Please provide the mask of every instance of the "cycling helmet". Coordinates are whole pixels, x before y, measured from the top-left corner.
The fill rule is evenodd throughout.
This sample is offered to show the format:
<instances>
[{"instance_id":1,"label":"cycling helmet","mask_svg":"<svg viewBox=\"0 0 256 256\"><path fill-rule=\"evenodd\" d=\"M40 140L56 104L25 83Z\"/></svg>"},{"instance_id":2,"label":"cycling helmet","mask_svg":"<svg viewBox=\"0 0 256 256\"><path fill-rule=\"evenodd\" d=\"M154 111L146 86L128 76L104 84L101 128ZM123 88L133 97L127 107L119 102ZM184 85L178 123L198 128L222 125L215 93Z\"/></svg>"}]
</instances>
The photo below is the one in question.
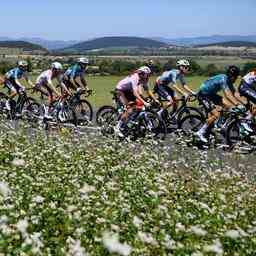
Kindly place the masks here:
<instances>
[{"instance_id":1,"label":"cycling helmet","mask_svg":"<svg viewBox=\"0 0 256 256\"><path fill-rule=\"evenodd\" d=\"M143 73L149 75L151 74L151 69L150 68L146 66L143 66L138 69L137 70L138 73Z\"/></svg>"},{"instance_id":2,"label":"cycling helmet","mask_svg":"<svg viewBox=\"0 0 256 256\"><path fill-rule=\"evenodd\" d=\"M190 66L190 64L188 60L182 59L180 60L178 60L176 64L177 67L182 66Z\"/></svg>"},{"instance_id":3,"label":"cycling helmet","mask_svg":"<svg viewBox=\"0 0 256 256\"><path fill-rule=\"evenodd\" d=\"M27 67L28 66L28 62L26 61L21 60L23 61L18 61L18 66L21 67Z\"/></svg>"},{"instance_id":4,"label":"cycling helmet","mask_svg":"<svg viewBox=\"0 0 256 256\"><path fill-rule=\"evenodd\" d=\"M226 75L229 77L238 77L240 73L240 69L236 66L232 65L227 68Z\"/></svg>"},{"instance_id":5,"label":"cycling helmet","mask_svg":"<svg viewBox=\"0 0 256 256\"><path fill-rule=\"evenodd\" d=\"M62 70L62 68L63 68L61 63L57 62L53 62L51 65L51 68L54 69L58 70Z\"/></svg>"},{"instance_id":6,"label":"cycling helmet","mask_svg":"<svg viewBox=\"0 0 256 256\"><path fill-rule=\"evenodd\" d=\"M89 64L89 62L88 58L84 57L80 57L78 60L78 63L85 64Z\"/></svg>"}]
</instances>

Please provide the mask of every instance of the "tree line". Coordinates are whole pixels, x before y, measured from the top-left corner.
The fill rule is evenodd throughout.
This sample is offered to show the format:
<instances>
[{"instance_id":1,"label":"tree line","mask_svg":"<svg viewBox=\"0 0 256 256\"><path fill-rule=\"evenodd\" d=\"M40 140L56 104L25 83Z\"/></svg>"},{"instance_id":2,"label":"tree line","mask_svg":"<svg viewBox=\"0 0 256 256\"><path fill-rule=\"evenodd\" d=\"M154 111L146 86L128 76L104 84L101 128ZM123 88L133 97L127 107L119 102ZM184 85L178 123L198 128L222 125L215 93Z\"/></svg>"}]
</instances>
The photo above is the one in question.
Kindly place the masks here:
<instances>
[{"instance_id":1,"label":"tree line","mask_svg":"<svg viewBox=\"0 0 256 256\"><path fill-rule=\"evenodd\" d=\"M144 61L124 60L102 59L92 59L87 71L88 74L97 75L127 75L132 72L137 68L148 63ZM212 76L221 73L225 72L224 68L221 68L214 64L209 64L203 67L197 62L190 59L191 67L190 75ZM171 59L164 63L159 61L155 61L152 70L155 75L159 75L164 71L169 70L176 67L176 59ZM44 60L34 61L27 57L27 59L29 66L29 71L37 70L40 71L48 69L52 60ZM14 67L15 63L5 62L3 60L0 64L0 74L4 74L9 70ZM249 62L244 64L241 68L241 74L243 75L247 73L252 69L256 69L256 62ZM62 58L54 60L63 63L65 68L66 68L76 61L72 58L68 58L64 64Z\"/></svg>"}]
</instances>

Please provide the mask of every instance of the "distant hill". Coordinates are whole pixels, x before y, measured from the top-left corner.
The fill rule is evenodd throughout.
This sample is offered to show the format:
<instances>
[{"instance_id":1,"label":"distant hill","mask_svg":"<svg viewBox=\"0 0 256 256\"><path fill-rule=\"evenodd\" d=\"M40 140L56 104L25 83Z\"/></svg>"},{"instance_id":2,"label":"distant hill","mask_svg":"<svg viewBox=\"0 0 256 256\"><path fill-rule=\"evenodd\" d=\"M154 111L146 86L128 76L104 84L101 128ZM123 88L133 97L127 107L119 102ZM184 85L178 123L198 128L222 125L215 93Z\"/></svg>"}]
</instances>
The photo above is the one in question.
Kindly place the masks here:
<instances>
[{"instance_id":1,"label":"distant hill","mask_svg":"<svg viewBox=\"0 0 256 256\"><path fill-rule=\"evenodd\" d=\"M0 41L22 41L29 42L33 44L37 44L49 50L53 50L58 49L65 48L78 43L80 42L76 40L70 40L66 41L62 40L49 40L37 37L24 37L16 39L12 38L4 37L0 37Z\"/></svg>"},{"instance_id":2,"label":"distant hill","mask_svg":"<svg viewBox=\"0 0 256 256\"><path fill-rule=\"evenodd\" d=\"M70 52L81 52L99 49L112 48L126 47L127 48L131 47L144 48L158 48L167 46L165 43L150 39L135 37L101 37L103 38L99 38L84 42L76 44L67 48L62 49L59 51Z\"/></svg>"},{"instance_id":3,"label":"distant hill","mask_svg":"<svg viewBox=\"0 0 256 256\"><path fill-rule=\"evenodd\" d=\"M182 46L191 46L207 44L212 44L224 42L239 41L251 42L255 42L256 44L256 35L241 36L239 35L211 35L213 36L194 37L174 38L173 39L167 38L157 37L151 38L168 44L172 44Z\"/></svg>"},{"instance_id":4,"label":"distant hill","mask_svg":"<svg viewBox=\"0 0 256 256\"><path fill-rule=\"evenodd\" d=\"M195 47L208 47L212 46L229 47L256 47L256 43L254 42L238 41L231 41L227 42L217 43L208 44L198 45Z\"/></svg>"},{"instance_id":5,"label":"distant hill","mask_svg":"<svg viewBox=\"0 0 256 256\"><path fill-rule=\"evenodd\" d=\"M0 41L0 48L18 48L23 50L24 51L40 51L47 52L47 49L46 49L39 45L30 43L29 42L21 41Z\"/></svg>"}]
</instances>

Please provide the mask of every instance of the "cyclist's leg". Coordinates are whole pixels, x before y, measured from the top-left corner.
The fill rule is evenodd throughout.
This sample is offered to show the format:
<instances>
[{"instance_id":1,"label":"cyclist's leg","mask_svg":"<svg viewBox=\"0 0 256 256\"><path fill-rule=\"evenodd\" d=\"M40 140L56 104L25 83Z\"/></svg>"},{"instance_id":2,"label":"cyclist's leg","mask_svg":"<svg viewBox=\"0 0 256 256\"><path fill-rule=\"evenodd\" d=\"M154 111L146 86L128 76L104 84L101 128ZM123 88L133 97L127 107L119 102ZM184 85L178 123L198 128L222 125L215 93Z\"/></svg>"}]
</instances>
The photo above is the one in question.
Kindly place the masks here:
<instances>
[{"instance_id":1,"label":"cyclist's leg","mask_svg":"<svg viewBox=\"0 0 256 256\"><path fill-rule=\"evenodd\" d=\"M224 105L222 97L218 95L205 95L200 97L203 103L206 108L208 113L208 117L206 121L206 122L196 134L198 135L203 142L207 142L207 140L204 136L207 130L207 129L211 129L217 119L219 118L220 114L221 111Z\"/></svg>"},{"instance_id":2,"label":"cyclist's leg","mask_svg":"<svg viewBox=\"0 0 256 256\"><path fill-rule=\"evenodd\" d=\"M7 80L5 80L4 85L8 90L9 98L6 102L6 107L8 111L9 109L9 111L13 109L13 106L17 105L16 104L16 102L14 102L14 98L17 94L18 93L16 89L16 88L11 81Z\"/></svg>"},{"instance_id":3,"label":"cyclist's leg","mask_svg":"<svg viewBox=\"0 0 256 256\"><path fill-rule=\"evenodd\" d=\"M245 97L248 100L254 104L256 104L256 91L254 89L247 85L242 83L239 87L239 91L240 95ZM252 114L251 112L251 117L256 117L256 109L253 105Z\"/></svg>"}]
</instances>

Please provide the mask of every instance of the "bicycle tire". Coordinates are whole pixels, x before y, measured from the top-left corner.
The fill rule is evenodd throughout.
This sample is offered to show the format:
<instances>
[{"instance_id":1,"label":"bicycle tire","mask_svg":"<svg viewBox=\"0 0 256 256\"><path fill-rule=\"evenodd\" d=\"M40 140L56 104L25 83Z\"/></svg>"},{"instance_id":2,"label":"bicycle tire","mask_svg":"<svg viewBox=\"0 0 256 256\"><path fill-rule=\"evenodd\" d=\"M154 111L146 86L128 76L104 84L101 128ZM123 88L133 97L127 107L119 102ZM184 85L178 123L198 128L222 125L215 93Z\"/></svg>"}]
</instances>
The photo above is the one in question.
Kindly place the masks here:
<instances>
[{"instance_id":1,"label":"bicycle tire","mask_svg":"<svg viewBox=\"0 0 256 256\"><path fill-rule=\"evenodd\" d=\"M80 101L73 106L71 107L73 107L76 114L77 121L79 125L88 125L88 123L92 121L93 117L93 109L91 105L87 100L81 99ZM77 111L80 109L78 109L80 106L81 111Z\"/></svg>"},{"instance_id":2,"label":"bicycle tire","mask_svg":"<svg viewBox=\"0 0 256 256\"><path fill-rule=\"evenodd\" d=\"M192 132L197 132L202 126L205 122L205 119L200 117L199 115L188 115L181 119L178 125L178 129L182 130L184 134L188 135L189 134Z\"/></svg>"}]
</instances>

